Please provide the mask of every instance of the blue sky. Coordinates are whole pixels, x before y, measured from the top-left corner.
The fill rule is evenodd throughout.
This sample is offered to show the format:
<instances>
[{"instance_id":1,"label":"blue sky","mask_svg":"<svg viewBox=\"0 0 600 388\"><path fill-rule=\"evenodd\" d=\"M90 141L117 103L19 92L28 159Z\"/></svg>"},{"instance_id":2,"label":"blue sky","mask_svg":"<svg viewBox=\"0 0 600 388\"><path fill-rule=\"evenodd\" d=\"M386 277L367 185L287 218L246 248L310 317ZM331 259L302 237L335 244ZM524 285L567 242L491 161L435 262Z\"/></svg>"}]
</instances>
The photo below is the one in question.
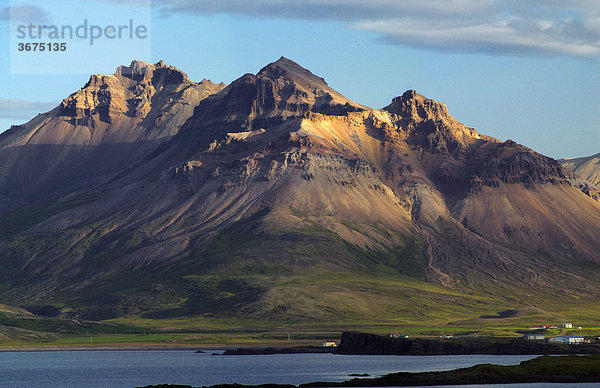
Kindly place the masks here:
<instances>
[{"instance_id":1,"label":"blue sky","mask_svg":"<svg viewBox=\"0 0 600 388\"><path fill-rule=\"evenodd\" d=\"M208 79L228 83L248 72L253 73L283 55L325 78L329 85L355 101L379 109L409 88L445 103L453 117L483 133L503 140L512 139L554 158L591 155L600 152L600 3L595 0L538 1L494 0L374 0L367 2L355 0L264 0L252 1L230 0L154 0L151 9L150 51L142 57L130 58L128 51L116 53L97 48L93 71L82 59L71 58L73 74L12 74L10 70L9 1L0 0L0 31L5 41L0 50L0 131L49 109L85 84L90 72L112 74L116 67L133 59L155 62L162 60L183 70L194 80ZM117 0L80 0L79 5L111 10ZM53 13L48 1L28 1L42 15ZM132 4L142 0L124 0ZM46 65L40 57L40 69Z\"/></svg>"}]
</instances>

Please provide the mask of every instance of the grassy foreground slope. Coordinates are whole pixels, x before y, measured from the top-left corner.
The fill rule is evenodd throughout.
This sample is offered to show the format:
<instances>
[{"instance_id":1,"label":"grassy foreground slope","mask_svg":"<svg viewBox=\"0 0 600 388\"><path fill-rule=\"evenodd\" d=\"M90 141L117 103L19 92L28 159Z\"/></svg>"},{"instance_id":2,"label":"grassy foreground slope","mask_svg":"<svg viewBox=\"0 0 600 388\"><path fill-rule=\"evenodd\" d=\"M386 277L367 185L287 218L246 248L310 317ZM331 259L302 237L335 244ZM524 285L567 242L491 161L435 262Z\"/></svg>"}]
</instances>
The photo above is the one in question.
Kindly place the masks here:
<instances>
[{"instance_id":1,"label":"grassy foreground slope","mask_svg":"<svg viewBox=\"0 0 600 388\"><path fill-rule=\"evenodd\" d=\"M239 321L239 326L246 327L248 321L281 322L291 326L382 325L386 327L455 325L476 328L494 326L494 316L504 325L509 322L529 323L573 321L588 322L597 318L594 299L574 298L567 292L562 294L553 289L530 288L524 283L504 284L470 272L469 279L476 287L444 287L427 279L425 271L427 265L426 242L416 236L402 235L376 224L343 223L343 227L355 233L394 242L391 247L363 247L350 243L308 216L297 215L301 226L285 230L275 230L265 227L260 213L237 222L220 231L208 243L200 236L190 236L185 255L163 263L134 262L122 259L145 244L144 230L129 230L100 237L97 232L110 228L111 219L52 233L19 233L28 226L17 225L17 220L26 220L27 210L20 214L13 214L0 231L0 259L7 271L0 273L0 289L5 303L20 306L40 316L100 321L112 320L126 324L142 322L153 327L194 327L193 322ZM599 269L590 263L565 260L556 261L554 272L563 278L570 272L581 278L575 286L582 290ZM443 223L437 238L444 242L446 254L460 257L464 253L456 241L457 231ZM462 271L468 271L468 265L457 260L456 265ZM498 314L507 310L518 311L514 315L504 316Z\"/></svg>"}]
</instances>

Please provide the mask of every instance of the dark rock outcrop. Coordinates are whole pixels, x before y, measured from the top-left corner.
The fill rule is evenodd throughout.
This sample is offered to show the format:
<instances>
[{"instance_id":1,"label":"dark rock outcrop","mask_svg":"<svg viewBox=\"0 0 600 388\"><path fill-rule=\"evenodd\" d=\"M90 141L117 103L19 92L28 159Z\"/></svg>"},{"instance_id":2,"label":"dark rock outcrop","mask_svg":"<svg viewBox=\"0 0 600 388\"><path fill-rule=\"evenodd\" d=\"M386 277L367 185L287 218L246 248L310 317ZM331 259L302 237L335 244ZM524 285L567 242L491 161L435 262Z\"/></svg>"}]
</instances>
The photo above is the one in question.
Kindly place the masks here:
<instances>
[{"instance_id":1,"label":"dark rock outcrop","mask_svg":"<svg viewBox=\"0 0 600 388\"><path fill-rule=\"evenodd\" d=\"M569 178L557 161L553 159L540 154L511 140L501 143L487 143L478 148L468 162L468 171L474 184L481 184L492 187L498 187L500 183L515 184L525 184L532 185L538 183L569 183Z\"/></svg>"},{"instance_id":2,"label":"dark rock outcrop","mask_svg":"<svg viewBox=\"0 0 600 388\"><path fill-rule=\"evenodd\" d=\"M485 354L527 355L532 354L591 354L600 353L600 346L595 344L581 345L569 345L509 338L469 337L461 337L445 339L399 338L394 338L373 334L353 332L343 332L341 342L336 352L342 354L431 355Z\"/></svg>"}]
</instances>

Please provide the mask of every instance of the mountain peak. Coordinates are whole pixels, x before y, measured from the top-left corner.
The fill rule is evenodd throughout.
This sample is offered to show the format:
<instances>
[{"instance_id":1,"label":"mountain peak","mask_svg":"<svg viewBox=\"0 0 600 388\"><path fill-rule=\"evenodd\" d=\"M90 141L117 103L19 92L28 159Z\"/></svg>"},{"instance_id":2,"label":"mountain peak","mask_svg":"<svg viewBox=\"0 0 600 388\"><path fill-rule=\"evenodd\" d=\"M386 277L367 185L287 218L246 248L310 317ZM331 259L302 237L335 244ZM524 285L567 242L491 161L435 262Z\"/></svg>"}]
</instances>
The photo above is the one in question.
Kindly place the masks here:
<instances>
[{"instance_id":1,"label":"mountain peak","mask_svg":"<svg viewBox=\"0 0 600 388\"><path fill-rule=\"evenodd\" d=\"M367 108L352 101L328 86L324 79L315 75L295 62L282 56L280 59L262 68L256 75L248 73L233 82L220 93L214 95L202 102L192 120L185 127L194 128L211 126L229 130L236 127L246 130L254 127L261 128L273 124L277 124L294 117L300 117L309 112L333 115L344 115L349 112L360 111Z\"/></svg>"},{"instance_id":2,"label":"mountain peak","mask_svg":"<svg viewBox=\"0 0 600 388\"><path fill-rule=\"evenodd\" d=\"M173 66L167 65L162 61L152 64L139 60L133 60L129 66L125 65L119 66L113 75L96 74L91 76L89 80L81 89L62 101L59 111L60 116L69 117L72 125L77 126L97 126L101 122L109 124L118 122L126 117L141 119L145 118L150 112L154 103L167 110L179 104L174 102L191 103L197 103L209 95L217 92L226 86L218 85L204 79L201 83L193 83L184 72ZM162 127L158 123L165 121L160 112L154 112L161 117L153 117L147 122L154 122L154 128ZM169 129L169 137L174 132ZM155 99L156 95L164 98ZM189 109L191 114L193 107Z\"/></svg>"},{"instance_id":3,"label":"mountain peak","mask_svg":"<svg viewBox=\"0 0 600 388\"><path fill-rule=\"evenodd\" d=\"M173 66L167 65L161 60L155 64L151 64L140 60L133 60L129 66L119 66L114 75L117 76L122 76L138 82L151 82L155 84L161 81L168 83L182 83L190 81L187 74Z\"/></svg>"},{"instance_id":4,"label":"mountain peak","mask_svg":"<svg viewBox=\"0 0 600 388\"><path fill-rule=\"evenodd\" d=\"M269 64L261 69L257 74L257 76L265 76L274 80L281 78L291 79L298 84L304 87L318 87L320 88L328 86L324 79L315 75L307 69L301 66L295 62L283 56L278 60Z\"/></svg>"},{"instance_id":5,"label":"mountain peak","mask_svg":"<svg viewBox=\"0 0 600 388\"><path fill-rule=\"evenodd\" d=\"M391 104L382 109L403 117L404 118L411 118L420 121L424 119L438 118L439 119L450 118L445 104L436 101L425 97L414 90L408 90L400 96L394 98Z\"/></svg>"},{"instance_id":6,"label":"mountain peak","mask_svg":"<svg viewBox=\"0 0 600 388\"><path fill-rule=\"evenodd\" d=\"M305 70L304 68L294 61L286 57L282 56L278 59L278 60L267 65L265 68L270 66L293 67L300 69Z\"/></svg>"},{"instance_id":7,"label":"mountain peak","mask_svg":"<svg viewBox=\"0 0 600 388\"><path fill-rule=\"evenodd\" d=\"M294 61L288 58L281 56L278 60L268 64L262 68L259 72L260 73L269 69L278 68L301 71L309 71L304 68Z\"/></svg>"},{"instance_id":8,"label":"mountain peak","mask_svg":"<svg viewBox=\"0 0 600 388\"><path fill-rule=\"evenodd\" d=\"M148 73L151 69L153 70L155 66L152 64L139 60L132 60L129 66L123 65L118 67L115 74L130 75L142 75ZM159 63L162 67L165 64L161 61Z\"/></svg>"}]
</instances>

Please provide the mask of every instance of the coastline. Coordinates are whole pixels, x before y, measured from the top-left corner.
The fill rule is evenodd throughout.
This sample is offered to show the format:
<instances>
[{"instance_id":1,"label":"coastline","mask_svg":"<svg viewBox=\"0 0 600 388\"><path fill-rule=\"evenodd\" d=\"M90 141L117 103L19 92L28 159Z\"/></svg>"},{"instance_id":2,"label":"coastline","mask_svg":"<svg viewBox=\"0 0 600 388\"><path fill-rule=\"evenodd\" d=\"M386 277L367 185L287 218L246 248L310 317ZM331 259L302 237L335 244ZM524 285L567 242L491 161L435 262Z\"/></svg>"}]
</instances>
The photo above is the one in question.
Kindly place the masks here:
<instances>
[{"instance_id":1,"label":"coastline","mask_svg":"<svg viewBox=\"0 0 600 388\"><path fill-rule=\"evenodd\" d=\"M0 352L32 352L55 351L114 351L157 350L180 350L184 351L211 350L217 350L228 349L224 347L212 346L180 345L182 346L164 345L153 345L101 345L95 346L91 345L87 346L74 346L70 345L66 346L34 346L12 347L0 347Z\"/></svg>"},{"instance_id":2,"label":"coastline","mask_svg":"<svg viewBox=\"0 0 600 388\"><path fill-rule=\"evenodd\" d=\"M310 382L297 385L285 384L266 384L250 385L234 383L212 385L204 388L301 388L334 387L382 387L405 386L436 386L445 385L461 386L475 384L549 383L595 383L600 382L600 354L582 356L576 355L554 356L545 355L513 365L478 364L471 367L454 369L445 371L411 372L396 372L377 377L358 378L337 382ZM142 388L163 388L170 387L193 388L189 385L179 385L159 384L143 386Z\"/></svg>"},{"instance_id":3,"label":"coastline","mask_svg":"<svg viewBox=\"0 0 600 388\"><path fill-rule=\"evenodd\" d=\"M96 343L86 342L63 344L59 344L50 342L45 344L39 343L34 344L12 345L0 346L0 352L51 351L88 351L111 350L175 350L196 351L200 350L215 351L213 350L234 351L240 349L261 349L274 348L278 349L298 347L314 347L315 341L309 341L301 340L289 342L280 341L246 342L246 341L222 343L216 342L181 343L171 342L124 342L114 343L108 342Z\"/></svg>"},{"instance_id":4,"label":"coastline","mask_svg":"<svg viewBox=\"0 0 600 388\"><path fill-rule=\"evenodd\" d=\"M31 344L0 346L0 352L70 351L90 351L167 350L195 351L202 350L211 351L218 350L223 351L222 355L264 355L306 353L321 353L367 355L454 355L486 354L505 355L525 355L595 354L600 353L600 344L563 344L526 340L517 338L468 336L449 338L391 338L383 335L355 332L343 332L338 347L326 347L315 345L315 341L299 341L285 342L281 341L251 342L246 341L221 343L212 342L200 343L150 342L101 342L95 343L91 342Z\"/></svg>"}]
</instances>

